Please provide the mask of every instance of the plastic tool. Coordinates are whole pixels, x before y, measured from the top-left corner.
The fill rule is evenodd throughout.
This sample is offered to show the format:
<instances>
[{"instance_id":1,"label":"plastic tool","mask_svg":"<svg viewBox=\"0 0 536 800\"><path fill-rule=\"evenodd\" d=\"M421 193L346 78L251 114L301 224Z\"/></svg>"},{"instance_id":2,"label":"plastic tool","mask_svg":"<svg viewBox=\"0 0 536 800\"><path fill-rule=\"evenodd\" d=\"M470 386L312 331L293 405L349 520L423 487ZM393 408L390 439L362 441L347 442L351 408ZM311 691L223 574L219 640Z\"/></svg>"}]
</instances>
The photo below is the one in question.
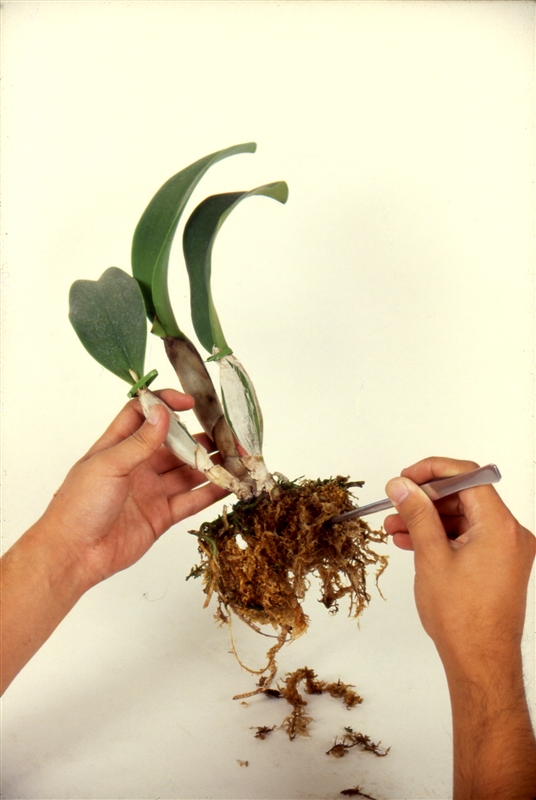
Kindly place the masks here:
<instances>
[{"instance_id":1,"label":"plastic tool","mask_svg":"<svg viewBox=\"0 0 536 800\"><path fill-rule=\"evenodd\" d=\"M419 487L434 501L462 490L481 485L497 483L502 478L497 465L490 464L469 472L446 478L434 480ZM393 508L393 504L388 498L362 506L329 519L328 524L332 524Z\"/></svg>"}]
</instances>

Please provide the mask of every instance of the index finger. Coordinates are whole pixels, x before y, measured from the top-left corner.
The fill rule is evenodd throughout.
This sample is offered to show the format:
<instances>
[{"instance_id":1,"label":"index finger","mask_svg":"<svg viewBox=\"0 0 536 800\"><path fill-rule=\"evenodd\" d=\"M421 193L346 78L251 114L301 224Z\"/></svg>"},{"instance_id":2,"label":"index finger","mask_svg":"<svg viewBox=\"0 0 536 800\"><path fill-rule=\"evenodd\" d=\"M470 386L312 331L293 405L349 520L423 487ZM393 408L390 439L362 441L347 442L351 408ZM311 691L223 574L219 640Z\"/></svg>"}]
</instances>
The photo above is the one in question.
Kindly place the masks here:
<instances>
[{"instance_id":1,"label":"index finger","mask_svg":"<svg viewBox=\"0 0 536 800\"><path fill-rule=\"evenodd\" d=\"M419 485L436 479L450 477L474 470L480 466L476 462L467 460L461 460L442 457L428 457L402 470L401 475L409 478Z\"/></svg>"}]
</instances>

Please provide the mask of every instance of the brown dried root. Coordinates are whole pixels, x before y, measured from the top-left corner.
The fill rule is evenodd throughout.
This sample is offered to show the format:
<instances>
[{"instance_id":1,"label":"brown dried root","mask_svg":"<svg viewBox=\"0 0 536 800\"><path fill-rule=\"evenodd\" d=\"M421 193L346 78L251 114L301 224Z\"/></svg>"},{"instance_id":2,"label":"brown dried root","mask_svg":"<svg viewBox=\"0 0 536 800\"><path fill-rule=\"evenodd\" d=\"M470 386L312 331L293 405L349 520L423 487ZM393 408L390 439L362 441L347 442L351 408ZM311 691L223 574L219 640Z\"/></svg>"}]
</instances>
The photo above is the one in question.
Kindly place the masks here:
<instances>
[{"instance_id":1,"label":"brown dried root","mask_svg":"<svg viewBox=\"0 0 536 800\"><path fill-rule=\"evenodd\" d=\"M387 755L390 749L380 749L380 743L375 743L367 736L358 732L354 732L351 727L345 727L345 733L339 743L336 738L333 746L325 753L341 759L348 753L349 749L356 746L361 750L373 752L378 757L383 757Z\"/></svg>"},{"instance_id":2,"label":"brown dried root","mask_svg":"<svg viewBox=\"0 0 536 800\"><path fill-rule=\"evenodd\" d=\"M235 646L231 632L231 640L232 650L237 660L243 668L252 674L261 674L257 684L257 689L234 696L233 699L243 699L251 697L257 694L268 693L269 688L275 677L277 672L277 664L275 659L277 654L284 644L288 641L289 635L288 629L283 628L280 633L275 644L267 651L267 663L265 667L259 670L253 670L243 664L238 655ZM264 676L265 672L269 673Z\"/></svg>"}]
</instances>

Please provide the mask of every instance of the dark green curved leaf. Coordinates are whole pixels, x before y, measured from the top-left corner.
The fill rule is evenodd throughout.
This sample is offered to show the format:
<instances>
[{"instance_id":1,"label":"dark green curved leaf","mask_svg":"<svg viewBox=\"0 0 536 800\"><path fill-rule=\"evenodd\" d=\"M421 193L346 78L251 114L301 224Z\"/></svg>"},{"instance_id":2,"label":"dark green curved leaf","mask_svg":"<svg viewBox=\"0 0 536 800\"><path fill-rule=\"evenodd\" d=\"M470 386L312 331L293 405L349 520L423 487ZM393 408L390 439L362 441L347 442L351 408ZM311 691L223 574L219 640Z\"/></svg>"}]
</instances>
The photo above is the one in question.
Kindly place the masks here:
<instances>
[{"instance_id":1,"label":"dark green curved leaf","mask_svg":"<svg viewBox=\"0 0 536 800\"><path fill-rule=\"evenodd\" d=\"M157 316L154 332L162 336L166 335L184 337L174 317L169 297L167 276L170 252L175 232L185 205L199 181L210 167L217 162L231 155L256 151L256 143L245 143L216 152L201 159L178 173L167 181L153 197L139 221L134 233L132 248L132 271L141 288L148 317L152 324Z\"/></svg>"},{"instance_id":2,"label":"dark green curved leaf","mask_svg":"<svg viewBox=\"0 0 536 800\"><path fill-rule=\"evenodd\" d=\"M133 370L138 377L143 377L147 331L147 326L143 299L137 281L119 268L111 267L105 271L98 281L78 280L71 287L69 297L69 318L77 334L85 348L101 365L129 383L134 385L135 380L128 370Z\"/></svg>"},{"instance_id":3,"label":"dark green curved leaf","mask_svg":"<svg viewBox=\"0 0 536 800\"><path fill-rule=\"evenodd\" d=\"M223 350L228 348L214 305L211 290L211 255L216 236L224 221L234 208L245 198L257 195L268 196L284 204L288 197L288 188L286 183L281 181L259 187L248 192L237 192L214 195L206 199L194 210L185 227L183 241L183 248L190 281L191 311L194 328L201 344L211 353L214 346Z\"/></svg>"}]
</instances>

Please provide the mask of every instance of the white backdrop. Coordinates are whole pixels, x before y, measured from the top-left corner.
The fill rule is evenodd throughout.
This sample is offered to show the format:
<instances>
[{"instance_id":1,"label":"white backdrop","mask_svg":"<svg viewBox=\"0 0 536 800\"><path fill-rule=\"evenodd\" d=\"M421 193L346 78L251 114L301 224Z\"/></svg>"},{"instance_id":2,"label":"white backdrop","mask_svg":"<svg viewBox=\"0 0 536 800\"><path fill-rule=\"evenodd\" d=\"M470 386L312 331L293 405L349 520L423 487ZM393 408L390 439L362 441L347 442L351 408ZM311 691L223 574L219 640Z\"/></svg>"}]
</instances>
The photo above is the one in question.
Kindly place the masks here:
<instances>
[{"instance_id":1,"label":"white backdrop","mask_svg":"<svg viewBox=\"0 0 536 800\"><path fill-rule=\"evenodd\" d=\"M291 477L347 474L366 481L359 502L381 498L387 480L413 461L433 453L497 463L502 471L501 495L524 524L533 528L534 124L534 5L530 2L122 2L4 2L3 15L4 61L3 451L3 545L7 548L42 512L69 467L91 445L125 401L126 384L102 370L82 349L67 319L68 286L77 278L97 278L111 264L128 270L132 230L153 193L173 173L210 152L244 141L257 141L259 151L220 162L202 181L189 208L209 193L245 189L283 178L291 188L287 206L257 198L241 205L222 230L214 255L216 302L228 339L255 381L265 416L267 464ZM312 737L289 743L280 730L264 741L255 740L249 726L277 723L286 711L258 698L246 708L230 698L253 684L229 654L228 634L215 625L198 584L183 579L196 559L196 542L186 531L217 512L212 510L169 531L141 562L88 593L8 690L3 703L3 798L115 800L122 798L334 798L356 783L374 797L401 800L450 797L451 728L446 683L435 650L420 627L412 599L412 557L387 545L391 563L381 583L386 602L375 592L359 627L343 613L332 619L310 594L311 631L281 655L281 672L309 664L324 678L355 683L366 702L349 713L330 698L312 698ZM323 755L346 724L392 747L386 759L353 751L342 761ZM178 244L173 254L173 294L180 323L187 329L187 288ZM176 383L156 339L145 363L160 370L160 387ZM245 662L259 663L263 645L235 627ZM533 698L534 637L530 618L526 636L527 682Z\"/></svg>"}]
</instances>

